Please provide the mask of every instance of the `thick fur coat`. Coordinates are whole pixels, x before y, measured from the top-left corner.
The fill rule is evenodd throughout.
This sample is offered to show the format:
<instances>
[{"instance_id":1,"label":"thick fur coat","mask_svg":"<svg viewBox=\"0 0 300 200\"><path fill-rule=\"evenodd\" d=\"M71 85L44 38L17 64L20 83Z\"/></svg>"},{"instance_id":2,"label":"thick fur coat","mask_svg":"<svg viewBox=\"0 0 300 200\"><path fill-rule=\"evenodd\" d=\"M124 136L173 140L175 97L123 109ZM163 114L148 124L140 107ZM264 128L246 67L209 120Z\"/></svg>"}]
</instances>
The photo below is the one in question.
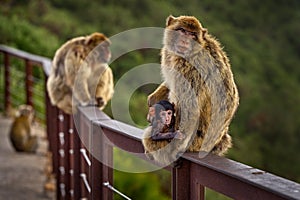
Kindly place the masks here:
<instances>
[{"instance_id":1,"label":"thick fur coat","mask_svg":"<svg viewBox=\"0 0 300 200\"><path fill-rule=\"evenodd\" d=\"M239 99L236 85L234 81L228 58L217 40L213 38L195 17L185 16L181 16L177 18L170 16L167 20L167 24L164 35L164 46L161 52L161 71L164 81L148 98L148 104L151 106L160 100L165 99L175 104L176 119L175 128L184 134L184 139L180 140L164 141L153 141L149 136L150 127L145 130L143 142L146 152L149 152L154 159L161 163L167 164L176 160L185 151L197 152L201 151L214 153L218 155L223 155L231 146L231 138L228 132L229 126L238 106ZM193 36L194 40L188 43L189 48L177 47L178 41L178 30ZM183 48L187 52L181 51Z\"/></svg>"}]
</instances>

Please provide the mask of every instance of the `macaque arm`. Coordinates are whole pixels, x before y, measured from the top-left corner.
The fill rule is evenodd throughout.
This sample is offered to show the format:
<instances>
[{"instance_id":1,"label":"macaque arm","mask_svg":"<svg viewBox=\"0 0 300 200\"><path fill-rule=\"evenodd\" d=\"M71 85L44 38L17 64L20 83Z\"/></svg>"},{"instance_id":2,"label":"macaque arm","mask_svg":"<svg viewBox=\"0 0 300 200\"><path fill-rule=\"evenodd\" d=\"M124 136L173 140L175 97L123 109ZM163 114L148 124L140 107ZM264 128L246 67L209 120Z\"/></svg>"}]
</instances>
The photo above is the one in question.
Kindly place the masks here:
<instances>
[{"instance_id":1,"label":"macaque arm","mask_svg":"<svg viewBox=\"0 0 300 200\"><path fill-rule=\"evenodd\" d=\"M87 66L81 66L76 76L76 77L73 90L73 94L75 98L79 101L81 105L87 105L89 102L91 97L88 88L88 80L87 80L91 72L90 71L91 69Z\"/></svg>"},{"instance_id":2,"label":"macaque arm","mask_svg":"<svg viewBox=\"0 0 300 200\"><path fill-rule=\"evenodd\" d=\"M72 87L74 84L75 79L76 75L76 68L73 66L78 65L78 63L74 63L74 60L68 59L66 59L65 64L66 81L66 84L70 87Z\"/></svg>"},{"instance_id":3,"label":"macaque arm","mask_svg":"<svg viewBox=\"0 0 300 200\"><path fill-rule=\"evenodd\" d=\"M181 134L180 133L175 131L173 132L159 133L151 136L151 139L155 141L158 140L167 140L175 138L176 139L182 139L181 136L182 135L178 136L177 135Z\"/></svg>"},{"instance_id":4,"label":"macaque arm","mask_svg":"<svg viewBox=\"0 0 300 200\"><path fill-rule=\"evenodd\" d=\"M112 97L114 88L113 90L114 85L113 84L113 76L111 68L110 68L107 66L106 68L100 76L99 84L97 85L96 92L96 98L99 97L103 98L103 99L106 103Z\"/></svg>"},{"instance_id":5,"label":"macaque arm","mask_svg":"<svg viewBox=\"0 0 300 200\"><path fill-rule=\"evenodd\" d=\"M73 87L76 75L77 75L77 72L82 62L82 58L78 56L79 52L76 52L76 47L78 48L80 47L74 46L67 54L64 63L64 67L66 79L66 83L69 87Z\"/></svg>"},{"instance_id":6,"label":"macaque arm","mask_svg":"<svg viewBox=\"0 0 300 200\"><path fill-rule=\"evenodd\" d=\"M158 101L163 100L168 100L169 93L169 89L166 85L164 81L155 91L148 96L148 106L151 106L158 102Z\"/></svg>"}]
</instances>

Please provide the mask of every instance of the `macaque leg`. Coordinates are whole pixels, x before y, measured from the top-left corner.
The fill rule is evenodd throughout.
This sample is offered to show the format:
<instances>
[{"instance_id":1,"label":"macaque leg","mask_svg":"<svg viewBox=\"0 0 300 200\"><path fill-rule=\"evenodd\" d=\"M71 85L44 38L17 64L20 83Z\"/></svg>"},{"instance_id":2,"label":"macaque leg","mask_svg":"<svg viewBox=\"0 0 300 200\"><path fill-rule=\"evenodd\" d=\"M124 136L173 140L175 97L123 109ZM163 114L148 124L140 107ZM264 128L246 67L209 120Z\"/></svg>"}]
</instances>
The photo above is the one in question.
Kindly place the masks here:
<instances>
[{"instance_id":1,"label":"macaque leg","mask_svg":"<svg viewBox=\"0 0 300 200\"><path fill-rule=\"evenodd\" d=\"M225 133L221 139L219 143L216 144L212 150L212 154L213 153L217 155L222 156L224 153L225 152L232 146L232 141L231 137L228 133ZM228 129L226 129L226 132L227 132Z\"/></svg>"},{"instance_id":2,"label":"macaque leg","mask_svg":"<svg viewBox=\"0 0 300 200\"><path fill-rule=\"evenodd\" d=\"M27 152L35 152L37 150L38 144L38 138L35 136L31 136L31 138L30 136L28 140L25 144L24 147L24 151Z\"/></svg>"},{"instance_id":3,"label":"macaque leg","mask_svg":"<svg viewBox=\"0 0 300 200\"><path fill-rule=\"evenodd\" d=\"M64 108L64 111L65 109L68 113L72 113L72 98L70 94L66 95L65 95L63 99L57 103L57 107L60 108Z\"/></svg>"},{"instance_id":4,"label":"macaque leg","mask_svg":"<svg viewBox=\"0 0 300 200\"><path fill-rule=\"evenodd\" d=\"M166 87L164 83L162 83L155 91L148 96L148 106L151 106L158 102L158 101L163 100L168 100L169 93L169 89Z\"/></svg>"},{"instance_id":5,"label":"macaque leg","mask_svg":"<svg viewBox=\"0 0 300 200\"><path fill-rule=\"evenodd\" d=\"M89 67L87 63L83 63L81 67L80 67L75 79L73 91L72 91L74 96L82 106L85 106L89 104L91 99L91 98L88 86L88 82L91 72L92 74L90 66Z\"/></svg>"},{"instance_id":6,"label":"macaque leg","mask_svg":"<svg viewBox=\"0 0 300 200\"><path fill-rule=\"evenodd\" d=\"M96 89L95 95L96 95L97 106L101 109L104 108L108 101L112 98L114 87L113 81L113 77L112 70L109 68L107 68L102 74Z\"/></svg>"}]
</instances>

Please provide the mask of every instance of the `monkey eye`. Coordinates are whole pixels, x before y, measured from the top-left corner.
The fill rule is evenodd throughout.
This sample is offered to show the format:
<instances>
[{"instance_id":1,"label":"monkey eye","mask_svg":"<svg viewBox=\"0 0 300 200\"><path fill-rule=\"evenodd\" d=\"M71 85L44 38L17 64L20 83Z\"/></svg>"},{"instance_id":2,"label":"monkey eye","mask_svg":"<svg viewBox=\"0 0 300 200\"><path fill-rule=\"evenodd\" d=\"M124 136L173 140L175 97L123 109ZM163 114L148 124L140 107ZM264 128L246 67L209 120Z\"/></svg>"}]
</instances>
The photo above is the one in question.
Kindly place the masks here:
<instances>
[{"instance_id":1,"label":"monkey eye","mask_svg":"<svg viewBox=\"0 0 300 200\"><path fill-rule=\"evenodd\" d=\"M185 34L186 34L187 31L183 28L179 28L175 29L175 31L179 31Z\"/></svg>"},{"instance_id":2,"label":"monkey eye","mask_svg":"<svg viewBox=\"0 0 300 200\"><path fill-rule=\"evenodd\" d=\"M183 28L178 28L176 29L175 30L175 31L179 31L185 35L186 35L190 36L193 40L197 40L197 34L194 32L188 31Z\"/></svg>"}]
</instances>

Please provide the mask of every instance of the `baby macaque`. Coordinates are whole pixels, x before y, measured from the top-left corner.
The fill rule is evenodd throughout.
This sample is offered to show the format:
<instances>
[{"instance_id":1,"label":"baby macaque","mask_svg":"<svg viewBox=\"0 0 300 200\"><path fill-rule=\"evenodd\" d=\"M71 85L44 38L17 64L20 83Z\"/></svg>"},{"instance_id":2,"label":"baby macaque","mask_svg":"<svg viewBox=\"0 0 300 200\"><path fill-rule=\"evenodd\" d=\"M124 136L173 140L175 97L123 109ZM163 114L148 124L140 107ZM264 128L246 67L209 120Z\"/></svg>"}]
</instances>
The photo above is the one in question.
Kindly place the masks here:
<instances>
[{"instance_id":1,"label":"baby macaque","mask_svg":"<svg viewBox=\"0 0 300 200\"><path fill-rule=\"evenodd\" d=\"M179 130L175 131L175 112L174 105L169 102L165 100L161 100L149 108L149 111L147 116L147 120L151 123L144 133L142 142L145 148L145 153L150 159L154 158L151 152L156 151L157 149L157 141L159 144L166 145L174 139L179 139L179 140L183 139L183 134Z\"/></svg>"},{"instance_id":2,"label":"baby macaque","mask_svg":"<svg viewBox=\"0 0 300 200\"><path fill-rule=\"evenodd\" d=\"M167 101L163 100L157 103L151 107L149 109L149 113L147 117L148 121L150 122L152 127L150 140L151 139L155 141L156 140L170 140L174 138L181 139L181 134L178 132L176 132L174 127L175 123L175 115L174 105Z\"/></svg>"}]
</instances>

